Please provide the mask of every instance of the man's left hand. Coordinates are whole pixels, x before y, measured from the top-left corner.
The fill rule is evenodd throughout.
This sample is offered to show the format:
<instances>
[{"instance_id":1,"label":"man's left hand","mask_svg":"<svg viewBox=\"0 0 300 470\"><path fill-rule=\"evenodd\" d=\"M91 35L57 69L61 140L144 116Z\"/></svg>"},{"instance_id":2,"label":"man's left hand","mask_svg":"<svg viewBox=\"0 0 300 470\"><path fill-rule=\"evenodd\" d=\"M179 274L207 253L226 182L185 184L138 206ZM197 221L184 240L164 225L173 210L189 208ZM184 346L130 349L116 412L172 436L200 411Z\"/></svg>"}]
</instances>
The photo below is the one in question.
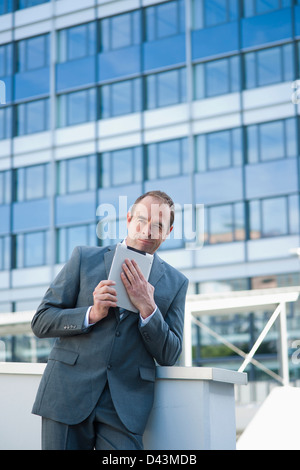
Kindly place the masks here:
<instances>
[{"instance_id":1,"label":"man's left hand","mask_svg":"<svg viewBox=\"0 0 300 470\"><path fill-rule=\"evenodd\" d=\"M122 267L124 271L121 273L121 277L129 297L132 303L139 311L142 318L146 318L152 314L156 307L154 299L154 287L146 280L138 266L136 262L133 260L126 259Z\"/></svg>"}]
</instances>

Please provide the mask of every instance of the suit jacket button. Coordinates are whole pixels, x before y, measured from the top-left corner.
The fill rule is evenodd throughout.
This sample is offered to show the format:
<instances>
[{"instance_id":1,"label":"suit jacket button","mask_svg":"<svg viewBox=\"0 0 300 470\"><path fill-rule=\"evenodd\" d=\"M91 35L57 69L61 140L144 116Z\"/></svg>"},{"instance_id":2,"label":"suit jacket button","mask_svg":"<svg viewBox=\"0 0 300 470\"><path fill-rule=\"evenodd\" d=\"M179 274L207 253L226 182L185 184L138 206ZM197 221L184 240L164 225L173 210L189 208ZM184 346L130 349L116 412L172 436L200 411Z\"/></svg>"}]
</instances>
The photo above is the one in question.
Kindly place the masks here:
<instances>
[{"instance_id":1,"label":"suit jacket button","mask_svg":"<svg viewBox=\"0 0 300 470\"><path fill-rule=\"evenodd\" d=\"M107 369L110 370L111 370L112 366L111 364L108 364Z\"/></svg>"},{"instance_id":2,"label":"suit jacket button","mask_svg":"<svg viewBox=\"0 0 300 470\"><path fill-rule=\"evenodd\" d=\"M118 337L120 337L121 333L118 331L114 334Z\"/></svg>"}]
</instances>

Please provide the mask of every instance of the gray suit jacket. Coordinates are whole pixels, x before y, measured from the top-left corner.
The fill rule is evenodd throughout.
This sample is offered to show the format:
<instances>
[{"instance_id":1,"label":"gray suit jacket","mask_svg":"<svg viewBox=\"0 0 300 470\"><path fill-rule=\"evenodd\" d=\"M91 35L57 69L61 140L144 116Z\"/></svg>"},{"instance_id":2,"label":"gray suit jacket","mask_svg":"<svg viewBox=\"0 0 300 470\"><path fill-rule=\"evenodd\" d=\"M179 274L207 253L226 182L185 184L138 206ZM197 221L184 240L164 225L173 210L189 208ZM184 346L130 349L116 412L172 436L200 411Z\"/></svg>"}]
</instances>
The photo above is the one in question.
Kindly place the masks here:
<instances>
[{"instance_id":1,"label":"gray suit jacket","mask_svg":"<svg viewBox=\"0 0 300 470\"><path fill-rule=\"evenodd\" d=\"M53 337L57 338L48 359L47 365L40 384L32 412L69 425L81 423L93 411L107 380L115 407L122 422L132 433L143 434L152 406L155 376L155 359L159 365L173 365L181 354L185 300L188 283L187 278L162 260L155 254L149 281L155 288L154 298L158 309L146 326L141 326L138 314L126 311L120 322L118 310L111 308L107 317L91 327L84 328L84 320L88 307L93 305L93 291L100 281L107 278L116 246L103 248L77 247L68 261L49 288L32 321L32 328L35 335L41 338Z\"/></svg>"}]
</instances>

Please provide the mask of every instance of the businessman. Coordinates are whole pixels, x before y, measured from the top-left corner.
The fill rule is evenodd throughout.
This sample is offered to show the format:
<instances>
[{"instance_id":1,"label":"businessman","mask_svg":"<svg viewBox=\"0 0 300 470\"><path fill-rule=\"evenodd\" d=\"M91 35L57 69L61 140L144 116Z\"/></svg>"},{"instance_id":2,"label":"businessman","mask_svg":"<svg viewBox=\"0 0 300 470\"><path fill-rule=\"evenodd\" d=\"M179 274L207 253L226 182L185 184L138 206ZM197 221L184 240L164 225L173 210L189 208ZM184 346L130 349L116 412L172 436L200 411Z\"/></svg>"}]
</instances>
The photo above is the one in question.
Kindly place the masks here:
<instances>
[{"instance_id":1,"label":"businessman","mask_svg":"<svg viewBox=\"0 0 300 470\"><path fill-rule=\"evenodd\" d=\"M145 279L135 262L126 260L121 277L130 299L138 312L123 311L117 307L117 295L113 281L108 281L108 275L114 254L115 246L105 247L77 247L68 261L47 291L32 321L32 329L36 336L43 338L55 337L56 339L40 384L32 412L42 416L42 448L46 450L143 450L142 437L153 402L155 375L155 362L167 366L173 365L181 353L184 317L184 308L188 281L186 277L161 259L155 253L173 228L174 214L174 204L169 196L159 191L151 191L139 197L127 215L128 234L123 243L154 256L149 281Z\"/></svg>"}]
</instances>

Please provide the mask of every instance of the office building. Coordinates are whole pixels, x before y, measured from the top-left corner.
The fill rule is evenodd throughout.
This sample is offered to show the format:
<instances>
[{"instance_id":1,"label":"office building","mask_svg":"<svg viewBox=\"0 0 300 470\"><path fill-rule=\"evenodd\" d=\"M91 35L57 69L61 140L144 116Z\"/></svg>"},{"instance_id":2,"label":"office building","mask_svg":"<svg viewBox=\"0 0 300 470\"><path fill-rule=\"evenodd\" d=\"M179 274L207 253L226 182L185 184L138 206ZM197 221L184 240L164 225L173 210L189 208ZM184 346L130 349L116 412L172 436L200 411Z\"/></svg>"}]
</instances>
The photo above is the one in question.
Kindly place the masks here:
<instances>
[{"instance_id":1,"label":"office building","mask_svg":"<svg viewBox=\"0 0 300 470\"><path fill-rule=\"evenodd\" d=\"M120 238L124 230L124 214L137 196L150 189L161 189L170 194L177 205L177 233L160 248L160 255L190 278L190 294L300 285L299 262L296 251L300 244L299 197L300 193L298 91L291 85L299 76L300 0L105 0L14 1L0 0L0 80L5 83L6 99L0 108L0 312L35 310L50 282L77 245L103 245ZM250 313L246 316L211 317L204 319L213 328L246 350L251 346L257 331L270 315ZM206 334L194 329L195 365L223 365L236 368L235 360ZM32 360L33 338L5 338L7 360ZM300 338L300 309L297 303L288 312L290 342ZM275 330L261 352L263 361L276 371L276 334ZM39 341L34 360L45 360L48 342ZM110 204L115 208L116 220L107 223ZM191 235L191 218L197 226L197 241ZM300 372L291 364L292 377L298 378ZM97 236L100 218L107 220ZM252 377L259 379L262 372L255 370Z\"/></svg>"}]
</instances>

